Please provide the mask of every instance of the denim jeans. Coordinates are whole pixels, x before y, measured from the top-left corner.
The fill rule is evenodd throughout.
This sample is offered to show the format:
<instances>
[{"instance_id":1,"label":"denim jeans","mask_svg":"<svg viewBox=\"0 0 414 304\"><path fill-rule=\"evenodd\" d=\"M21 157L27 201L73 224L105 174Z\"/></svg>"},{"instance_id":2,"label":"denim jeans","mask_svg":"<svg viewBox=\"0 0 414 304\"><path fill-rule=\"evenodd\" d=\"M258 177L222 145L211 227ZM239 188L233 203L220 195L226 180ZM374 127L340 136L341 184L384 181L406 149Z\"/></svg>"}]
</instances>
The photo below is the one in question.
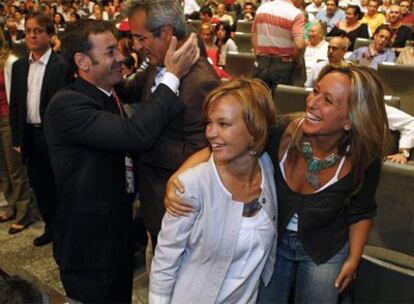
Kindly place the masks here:
<instances>
[{"instance_id":1,"label":"denim jeans","mask_svg":"<svg viewBox=\"0 0 414 304\"><path fill-rule=\"evenodd\" d=\"M266 288L261 281L259 289L258 303L288 303L289 297L292 291L294 292L294 303L337 303L339 293L339 289L335 288L334 284L341 267L348 256L349 250L348 243L335 255L325 263L318 265L313 261L306 252L302 243L297 236L297 232L285 230L278 245L275 267L272 278Z\"/></svg>"}]
</instances>

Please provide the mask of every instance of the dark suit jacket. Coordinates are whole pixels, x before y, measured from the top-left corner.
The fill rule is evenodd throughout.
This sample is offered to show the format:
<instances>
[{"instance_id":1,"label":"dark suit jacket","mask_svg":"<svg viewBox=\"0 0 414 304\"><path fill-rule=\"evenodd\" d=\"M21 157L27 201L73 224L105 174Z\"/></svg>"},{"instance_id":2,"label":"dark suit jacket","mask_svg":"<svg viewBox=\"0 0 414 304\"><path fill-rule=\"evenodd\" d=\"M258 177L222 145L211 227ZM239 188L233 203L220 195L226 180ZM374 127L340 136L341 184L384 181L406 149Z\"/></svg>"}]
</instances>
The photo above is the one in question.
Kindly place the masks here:
<instances>
[{"instance_id":1,"label":"dark suit jacket","mask_svg":"<svg viewBox=\"0 0 414 304\"><path fill-rule=\"evenodd\" d=\"M27 56L19 59L13 64L12 71L12 75L10 101L10 123L12 134L12 145L21 147L23 154L25 151L25 127L27 112L27 86L29 67L29 59ZM46 109L51 99L59 89L66 85L72 78L69 68L62 56L56 53L52 52L49 60L47 64L42 84L40 106L40 115L42 122L43 122Z\"/></svg>"},{"instance_id":2,"label":"dark suit jacket","mask_svg":"<svg viewBox=\"0 0 414 304\"><path fill-rule=\"evenodd\" d=\"M144 222L151 234L156 235L160 229L162 218L165 212L163 205L163 200L165 193L165 186L169 178L189 156L207 145L207 141L205 137L205 122L202 116L202 106L208 93L219 85L220 81L215 71L205 58L200 58L191 70L181 81L179 89L179 97L185 105L185 109L181 112L169 123L151 149L148 153L141 154L139 168L139 189L140 199L142 203L142 214ZM142 103L148 103L151 95L150 91L153 84L156 73L155 67L149 67L144 88L144 94L142 98Z\"/></svg>"},{"instance_id":3,"label":"dark suit jacket","mask_svg":"<svg viewBox=\"0 0 414 304\"><path fill-rule=\"evenodd\" d=\"M61 270L108 270L115 269L122 259L128 258L131 253L132 196L125 193L125 170L124 159L126 152L137 153L152 146L154 142L169 121L183 106L174 93L164 85L160 86L152 97L152 102L141 105L135 114L129 118L122 118L114 101L93 85L81 78L77 78L74 83L59 91L52 100L47 110L45 120L45 133L57 186L58 195L61 205L58 211L56 233L54 237L54 254Z\"/></svg>"}]
</instances>

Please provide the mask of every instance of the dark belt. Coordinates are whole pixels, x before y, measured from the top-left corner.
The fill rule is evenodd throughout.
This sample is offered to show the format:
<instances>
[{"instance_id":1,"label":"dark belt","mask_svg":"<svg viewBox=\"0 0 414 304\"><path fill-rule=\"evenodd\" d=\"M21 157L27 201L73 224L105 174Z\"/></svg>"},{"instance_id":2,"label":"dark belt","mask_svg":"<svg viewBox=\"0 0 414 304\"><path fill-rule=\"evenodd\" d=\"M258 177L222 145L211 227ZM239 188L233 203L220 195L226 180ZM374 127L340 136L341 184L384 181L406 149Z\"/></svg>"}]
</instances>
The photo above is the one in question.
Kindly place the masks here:
<instances>
[{"instance_id":1,"label":"dark belt","mask_svg":"<svg viewBox=\"0 0 414 304\"><path fill-rule=\"evenodd\" d=\"M286 63L290 64L294 62L294 59L290 57L282 57L267 55L259 55L256 57L261 58L273 61L282 63Z\"/></svg>"},{"instance_id":2,"label":"dark belt","mask_svg":"<svg viewBox=\"0 0 414 304\"><path fill-rule=\"evenodd\" d=\"M26 124L26 126L30 128L41 129L43 128L43 125L41 124Z\"/></svg>"}]
</instances>

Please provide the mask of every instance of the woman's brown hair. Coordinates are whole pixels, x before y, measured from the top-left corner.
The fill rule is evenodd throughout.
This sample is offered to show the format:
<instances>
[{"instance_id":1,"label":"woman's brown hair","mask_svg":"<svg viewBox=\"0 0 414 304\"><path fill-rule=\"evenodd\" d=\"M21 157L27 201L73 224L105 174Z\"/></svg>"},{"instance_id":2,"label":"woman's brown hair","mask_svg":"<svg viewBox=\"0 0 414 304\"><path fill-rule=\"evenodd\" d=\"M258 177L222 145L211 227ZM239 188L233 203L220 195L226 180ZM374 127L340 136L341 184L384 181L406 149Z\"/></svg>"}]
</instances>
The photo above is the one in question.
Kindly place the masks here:
<instances>
[{"instance_id":1,"label":"woman's brown hair","mask_svg":"<svg viewBox=\"0 0 414 304\"><path fill-rule=\"evenodd\" d=\"M256 151L259 156L264 149L269 137L271 129L274 125L276 116L276 112L270 91L264 82L258 79L234 79L221 85L209 93L204 104L203 111L204 118L207 119L210 111L217 100L223 97L231 96L238 100L242 106L243 118L249 132L254 139L253 147L249 147Z\"/></svg>"},{"instance_id":2,"label":"woman's brown hair","mask_svg":"<svg viewBox=\"0 0 414 304\"><path fill-rule=\"evenodd\" d=\"M377 76L374 70L367 67L349 64L340 66L328 65L320 72L317 82L330 73L339 73L348 77L351 81L350 92L348 103L348 117L351 127L349 136L344 133L344 137L338 144L338 149L340 154L349 154L351 158L351 163L355 189L362 182L365 169L375 160L383 160L387 154L389 147L389 130L388 121L385 108L383 85ZM301 142L304 135L301 126L298 126L298 130L293 137L293 148L299 152L301 149ZM350 150L346 152L345 145L350 144Z\"/></svg>"}]
</instances>

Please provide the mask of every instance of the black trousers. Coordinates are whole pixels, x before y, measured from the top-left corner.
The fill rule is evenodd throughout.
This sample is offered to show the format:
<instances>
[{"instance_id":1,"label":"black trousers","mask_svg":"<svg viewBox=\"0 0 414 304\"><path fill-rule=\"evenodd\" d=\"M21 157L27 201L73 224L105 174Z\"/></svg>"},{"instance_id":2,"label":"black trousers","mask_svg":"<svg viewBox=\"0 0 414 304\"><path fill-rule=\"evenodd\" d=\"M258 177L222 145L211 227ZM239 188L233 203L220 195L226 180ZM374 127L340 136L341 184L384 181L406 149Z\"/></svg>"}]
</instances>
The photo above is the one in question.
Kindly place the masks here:
<instances>
[{"instance_id":1,"label":"black trousers","mask_svg":"<svg viewBox=\"0 0 414 304\"><path fill-rule=\"evenodd\" d=\"M122 261L121 265L120 265L113 270L89 271L60 271L61 280L62 282L67 296L74 300L84 303L131 303L132 294L133 272L133 260L132 256Z\"/></svg>"},{"instance_id":2,"label":"black trousers","mask_svg":"<svg viewBox=\"0 0 414 304\"><path fill-rule=\"evenodd\" d=\"M254 77L262 80L268 85L271 91L273 95L277 85L281 84L292 85L292 77L295 65L294 62L283 62L281 58L269 56L257 56L256 59L258 63L258 66L255 72Z\"/></svg>"},{"instance_id":3,"label":"black trousers","mask_svg":"<svg viewBox=\"0 0 414 304\"><path fill-rule=\"evenodd\" d=\"M25 132L25 146L23 151L27 164L27 168L30 186L32 187L41 214L46 225L46 231L51 231L55 218L58 205L54 174L50 162L48 150L43 131L43 128L30 125L26 125Z\"/></svg>"}]
</instances>

